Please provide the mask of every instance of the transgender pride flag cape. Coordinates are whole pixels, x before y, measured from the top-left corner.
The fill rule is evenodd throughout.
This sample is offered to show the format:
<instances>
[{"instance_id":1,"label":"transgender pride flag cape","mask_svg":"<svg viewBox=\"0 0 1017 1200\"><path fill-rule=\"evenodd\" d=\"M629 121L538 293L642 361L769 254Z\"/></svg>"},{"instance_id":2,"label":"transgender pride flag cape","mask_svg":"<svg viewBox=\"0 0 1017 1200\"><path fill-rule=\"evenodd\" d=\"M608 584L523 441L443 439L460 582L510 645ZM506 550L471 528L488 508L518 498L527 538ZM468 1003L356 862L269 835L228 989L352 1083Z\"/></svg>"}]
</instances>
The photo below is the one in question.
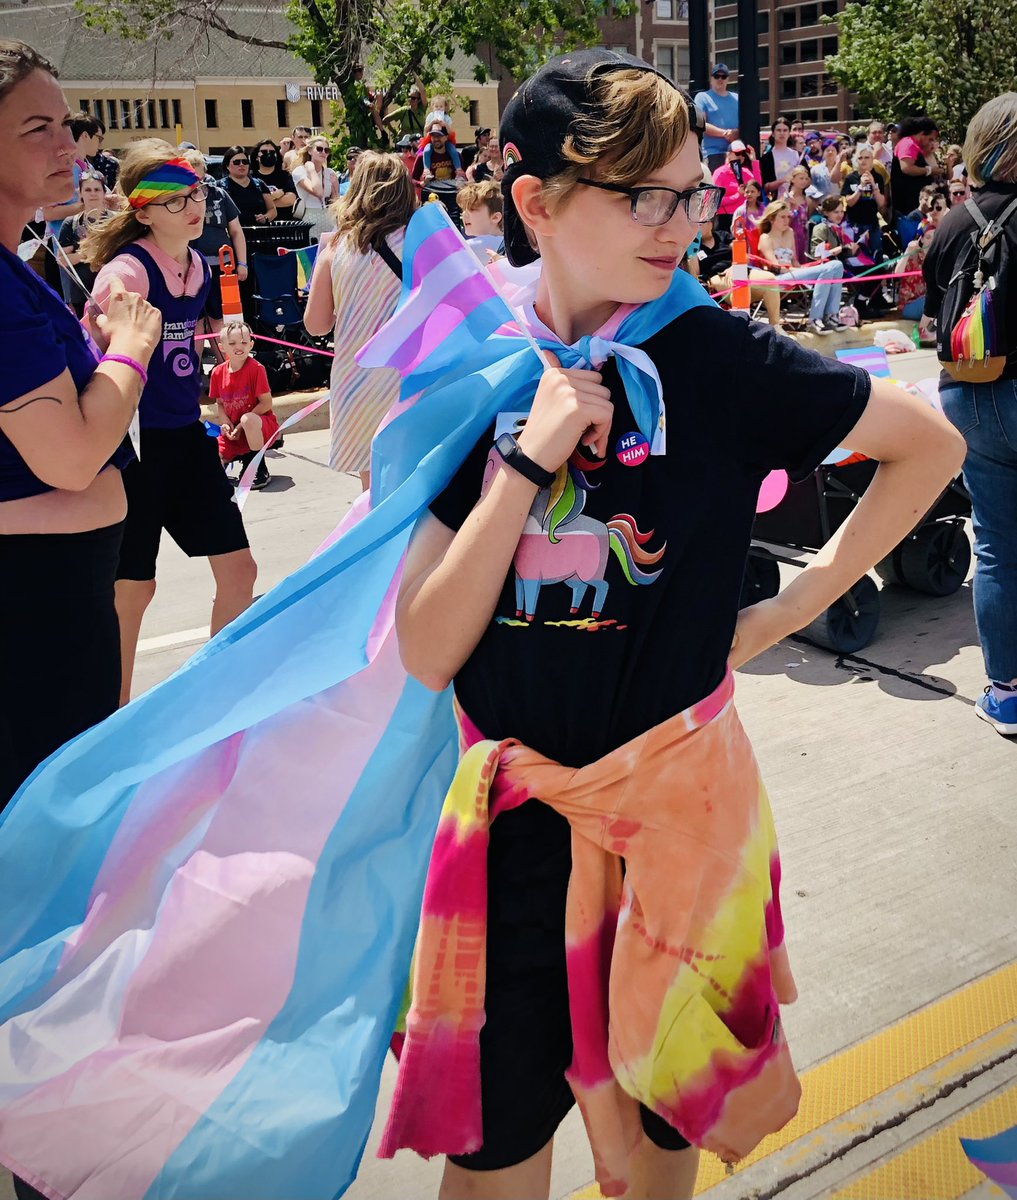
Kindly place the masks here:
<instances>
[{"instance_id":1,"label":"transgender pride flag cape","mask_svg":"<svg viewBox=\"0 0 1017 1200\"><path fill-rule=\"evenodd\" d=\"M980 1140L961 1138L961 1144L969 1160L1002 1190L1003 1194L1013 1200L1017 1200L1017 1126L989 1138Z\"/></svg>"},{"instance_id":2,"label":"transgender pride flag cape","mask_svg":"<svg viewBox=\"0 0 1017 1200\"><path fill-rule=\"evenodd\" d=\"M405 675L400 662L391 619L403 558L415 523L501 409L527 409L543 368L463 241L447 237L448 218L433 204L413 217L406 240L404 304L384 333L405 376L404 397L424 391L379 433L374 445L372 507L323 552L254 605L166 681L53 755L27 782L0 820L0 1160L51 1198L82 1200L320 1200L343 1194L355 1174L372 1121L384 1056L405 989L432 839L458 756L451 693L433 694ZM630 350L691 306L712 302L693 280L679 271L665 297L632 312L600 352L615 352L641 428L657 419L657 387ZM590 361L590 339L571 348L551 345L568 366ZM431 309L413 304L429 288Z\"/></svg>"}]
</instances>

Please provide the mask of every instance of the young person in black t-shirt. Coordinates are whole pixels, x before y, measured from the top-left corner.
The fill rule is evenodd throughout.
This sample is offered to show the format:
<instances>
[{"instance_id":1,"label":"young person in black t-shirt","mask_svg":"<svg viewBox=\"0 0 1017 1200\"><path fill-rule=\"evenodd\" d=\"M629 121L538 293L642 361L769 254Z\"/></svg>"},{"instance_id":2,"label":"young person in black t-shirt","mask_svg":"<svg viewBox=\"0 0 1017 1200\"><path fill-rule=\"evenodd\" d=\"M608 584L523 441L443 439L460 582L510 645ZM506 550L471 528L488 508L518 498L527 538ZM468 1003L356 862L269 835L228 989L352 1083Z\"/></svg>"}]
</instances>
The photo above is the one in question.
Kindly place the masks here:
<instances>
[{"instance_id":1,"label":"young person in black t-shirt","mask_svg":"<svg viewBox=\"0 0 1017 1200\"><path fill-rule=\"evenodd\" d=\"M590 764L712 694L735 669L815 618L900 540L960 465L964 446L942 417L893 385L800 348L771 330L709 304L685 309L639 347L659 376L668 429L648 442L629 402L616 356L591 369L564 369L549 361L528 414L504 413L480 441L415 532L398 598L397 627L403 661L415 678L438 690L453 682L462 710L487 739L512 738L568 767ZM523 310L534 331L599 357L631 307L664 297L696 229L692 219L716 211L712 189L705 189L691 101L645 62L603 49L556 58L519 89L503 115L506 252L512 265L543 262L533 304ZM565 1077L572 1055L564 930L571 850L569 822L539 801L529 800L491 822L488 861L486 1017L480 1037L483 1136L481 1150L447 1161L442 1198L548 1196L552 1134L574 1101ZM804 478L841 442L882 461L874 482L838 535L779 596L738 613L740 587L759 487L773 467ZM698 1152L648 1107L629 1164L627 1197L691 1197ZM579 562L579 545L611 522L625 524L639 543L638 569L605 553L605 562Z\"/></svg>"}]
</instances>

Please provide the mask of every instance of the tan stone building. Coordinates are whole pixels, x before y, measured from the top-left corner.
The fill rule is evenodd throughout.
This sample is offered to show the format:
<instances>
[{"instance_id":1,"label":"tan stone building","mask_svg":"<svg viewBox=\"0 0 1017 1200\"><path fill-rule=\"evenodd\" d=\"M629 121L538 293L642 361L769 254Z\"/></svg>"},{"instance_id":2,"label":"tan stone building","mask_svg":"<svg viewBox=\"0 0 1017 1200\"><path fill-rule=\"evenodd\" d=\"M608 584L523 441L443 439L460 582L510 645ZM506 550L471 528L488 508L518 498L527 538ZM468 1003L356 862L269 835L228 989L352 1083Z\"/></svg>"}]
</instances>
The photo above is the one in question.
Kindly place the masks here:
<instances>
[{"instance_id":1,"label":"tan stone building","mask_svg":"<svg viewBox=\"0 0 1017 1200\"><path fill-rule=\"evenodd\" d=\"M306 65L286 51L244 44L214 30L199 37L184 28L169 39L147 42L128 42L88 29L72 4L57 0L39 0L23 5L0 0L0 27L6 37L20 38L44 54L57 68L72 111L80 108L101 117L107 128L104 147L116 153L138 137L159 136L173 142L190 141L208 153L220 153L233 144L249 146L261 138L278 139L300 124L325 132L332 126L331 99L335 90L314 85ZM452 64L456 92L467 104L461 114L454 114L460 145L471 140L476 127L498 125L498 83L478 84L471 76L475 60L464 55ZM218 10L248 35L282 41L292 31L281 4L271 8L262 4Z\"/></svg>"}]
</instances>

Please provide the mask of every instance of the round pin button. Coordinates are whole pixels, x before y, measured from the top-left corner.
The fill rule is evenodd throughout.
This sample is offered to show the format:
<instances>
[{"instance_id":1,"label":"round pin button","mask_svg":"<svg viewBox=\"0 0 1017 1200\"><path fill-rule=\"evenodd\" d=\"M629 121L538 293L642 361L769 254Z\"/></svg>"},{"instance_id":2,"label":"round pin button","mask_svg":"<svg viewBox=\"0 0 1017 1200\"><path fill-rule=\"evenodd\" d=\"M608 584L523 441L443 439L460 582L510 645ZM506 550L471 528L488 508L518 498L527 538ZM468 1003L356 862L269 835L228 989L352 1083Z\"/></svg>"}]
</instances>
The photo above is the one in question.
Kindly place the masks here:
<instances>
[{"instance_id":1,"label":"round pin button","mask_svg":"<svg viewBox=\"0 0 1017 1200\"><path fill-rule=\"evenodd\" d=\"M622 436L616 444L616 456L623 465L633 467L641 465L650 456L650 446L648 440L641 432L635 431Z\"/></svg>"}]
</instances>

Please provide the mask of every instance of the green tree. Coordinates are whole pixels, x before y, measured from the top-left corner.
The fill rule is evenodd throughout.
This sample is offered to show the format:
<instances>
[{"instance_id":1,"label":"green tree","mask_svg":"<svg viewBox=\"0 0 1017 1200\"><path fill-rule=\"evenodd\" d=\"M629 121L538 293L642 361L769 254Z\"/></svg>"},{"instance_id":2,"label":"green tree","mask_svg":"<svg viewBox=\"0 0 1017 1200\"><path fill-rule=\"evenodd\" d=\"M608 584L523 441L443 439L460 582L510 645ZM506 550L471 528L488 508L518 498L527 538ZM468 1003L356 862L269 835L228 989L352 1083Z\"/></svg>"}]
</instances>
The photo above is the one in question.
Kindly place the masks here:
<instances>
[{"instance_id":1,"label":"green tree","mask_svg":"<svg viewBox=\"0 0 1017 1200\"><path fill-rule=\"evenodd\" d=\"M284 40L259 37L236 28L229 5L220 0L75 0L88 25L123 38L148 41L186 29L198 36L211 29L251 45L287 49L305 62L318 84L336 83L346 103L363 103L363 96L354 79L354 68L367 53L371 80L381 89L384 108L403 96L415 76L428 85L449 80L449 63L458 51L479 55L475 73L478 83L488 79L491 69L485 62L498 63L512 76L523 77L553 52L601 41L597 17L607 14L603 4L581 0L526 0L510 5L501 0L327 0L291 0L286 11L294 31ZM611 6L611 16L629 16L638 0L617 0Z\"/></svg>"},{"instance_id":2,"label":"green tree","mask_svg":"<svg viewBox=\"0 0 1017 1200\"><path fill-rule=\"evenodd\" d=\"M1017 27L1009 0L881 0L877 5L851 0L837 18L840 30L840 52L826 59L827 69L840 84L857 91L862 109L888 118L923 113L936 118L945 137L960 141L972 115L987 99L1013 88L1017 72Z\"/></svg>"}]
</instances>

